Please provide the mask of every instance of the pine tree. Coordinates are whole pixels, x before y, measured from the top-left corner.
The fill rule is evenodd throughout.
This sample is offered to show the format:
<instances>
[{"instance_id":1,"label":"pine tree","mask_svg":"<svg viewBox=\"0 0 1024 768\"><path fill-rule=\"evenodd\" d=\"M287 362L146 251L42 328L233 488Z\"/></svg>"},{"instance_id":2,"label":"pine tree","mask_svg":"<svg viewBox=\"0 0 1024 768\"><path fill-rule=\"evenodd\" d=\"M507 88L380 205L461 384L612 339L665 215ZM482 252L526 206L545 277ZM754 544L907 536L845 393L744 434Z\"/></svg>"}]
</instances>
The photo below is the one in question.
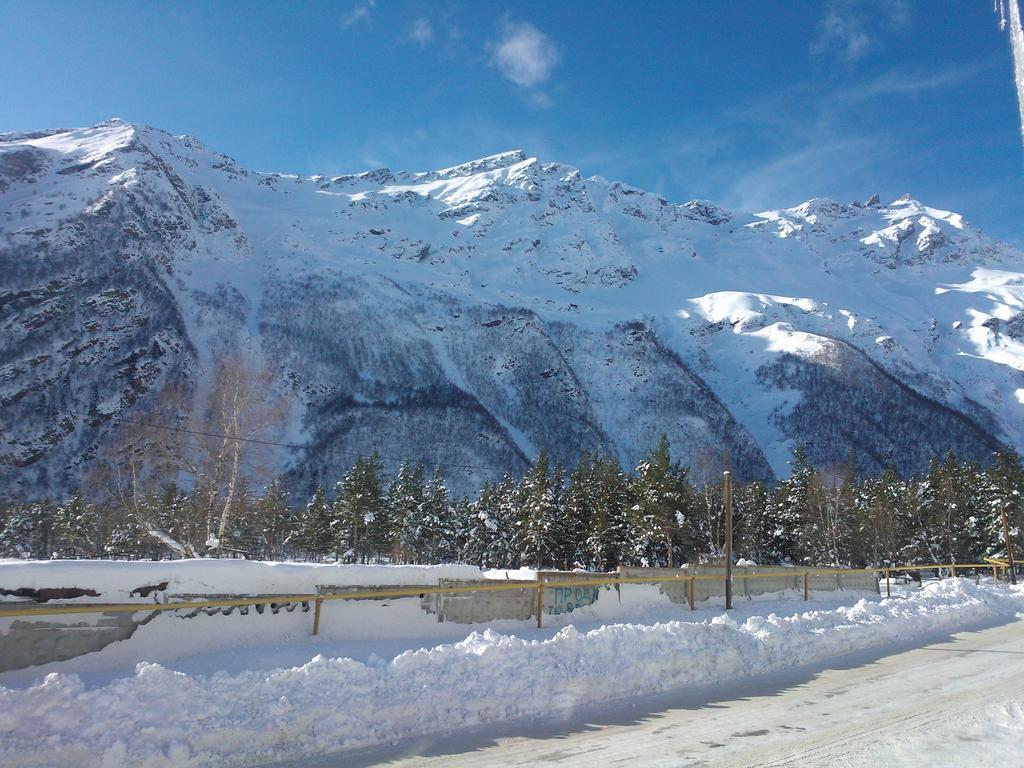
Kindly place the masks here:
<instances>
[{"instance_id":1,"label":"pine tree","mask_svg":"<svg viewBox=\"0 0 1024 768\"><path fill-rule=\"evenodd\" d=\"M801 524L808 514L809 496L814 470L808 458L805 447L801 444L794 447L789 478L779 483L772 494L767 514L773 529L770 538L770 558L773 563L793 563L802 560L800 537Z\"/></svg>"},{"instance_id":2,"label":"pine tree","mask_svg":"<svg viewBox=\"0 0 1024 768\"><path fill-rule=\"evenodd\" d=\"M559 556L563 568L568 569L575 567L591 569L595 568L587 543L595 501L596 480L595 459L590 455L585 453L570 476L569 483L564 495L562 531L558 546Z\"/></svg>"},{"instance_id":3,"label":"pine tree","mask_svg":"<svg viewBox=\"0 0 1024 768\"><path fill-rule=\"evenodd\" d=\"M206 495L202 488L196 487L187 492L183 491L174 483L168 483L161 488L145 495L138 510L140 527L150 532L151 536L162 542L162 547L181 557L194 557L206 551L207 533L205 509Z\"/></svg>"},{"instance_id":4,"label":"pine tree","mask_svg":"<svg viewBox=\"0 0 1024 768\"><path fill-rule=\"evenodd\" d=\"M45 559L52 556L54 541L52 528L53 524L54 509L47 500L13 506L8 515L3 528L0 532L0 555L21 558Z\"/></svg>"},{"instance_id":5,"label":"pine tree","mask_svg":"<svg viewBox=\"0 0 1024 768\"><path fill-rule=\"evenodd\" d=\"M799 545L799 556L802 562L809 565L849 566L853 534L852 519L855 480L848 466L835 465L827 471L813 473L807 487L805 507L802 512L798 535Z\"/></svg>"},{"instance_id":6,"label":"pine tree","mask_svg":"<svg viewBox=\"0 0 1024 768\"><path fill-rule=\"evenodd\" d=\"M442 467L437 467L425 487L421 516L423 528L421 538L426 549L425 562L437 563L451 561L456 555L455 549L456 529Z\"/></svg>"},{"instance_id":7,"label":"pine tree","mask_svg":"<svg viewBox=\"0 0 1024 768\"><path fill-rule=\"evenodd\" d=\"M522 560L539 570L554 563L557 548L558 524L561 512L559 505L561 497L561 478L554 478L549 471L549 461L546 452L541 451L520 485L518 496L521 521L521 538Z\"/></svg>"},{"instance_id":8,"label":"pine tree","mask_svg":"<svg viewBox=\"0 0 1024 768\"><path fill-rule=\"evenodd\" d=\"M977 538L978 531L974 530L975 526L968 523L970 517L979 517L981 511L972 508L977 498L971 487L978 484L978 469L972 463L959 463L952 454L948 453L943 461L932 460L925 484L926 495L921 509L919 538L924 545L926 559L939 563L966 562L971 560L972 538Z\"/></svg>"},{"instance_id":9,"label":"pine tree","mask_svg":"<svg viewBox=\"0 0 1024 768\"><path fill-rule=\"evenodd\" d=\"M298 518L296 527L288 542L312 560L319 561L334 548L335 542L331 525L333 517L330 505L322 488L318 486L310 500Z\"/></svg>"},{"instance_id":10,"label":"pine tree","mask_svg":"<svg viewBox=\"0 0 1024 768\"><path fill-rule=\"evenodd\" d=\"M593 505L585 547L590 561L597 570L609 571L631 563L623 557L628 537L627 511L634 505L628 481L616 457L595 460L593 480L594 484Z\"/></svg>"},{"instance_id":11,"label":"pine tree","mask_svg":"<svg viewBox=\"0 0 1024 768\"><path fill-rule=\"evenodd\" d=\"M70 500L54 509L52 521L54 544L58 554L63 557L79 557L83 555L95 555L101 548L100 518L98 508L86 502L81 493L77 493Z\"/></svg>"},{"instance_id":12,"label":"pine tree","mask_svg":"<svg viewBox=\"0 0 1024 768\"><path fill-rule=\"evenodd\" d=\"M275 478L268 486L253 506L253 525L258 532L261 545L261 556L268 560L273 560L281 554L285 543L295 524L295 517L290 506L287 491L281 478Z\"/></svg>"},{"instance_id":13,"label":"pine tree","mask_svg":"<svg viewBox=\"0 0 1024 768\"><path fill-rule=\"evenodd\" d=\"M491 546L488 560L500 568L519 568L521 555L519 523L518 486L511 474L505 474L495 489L492 508L489 513L490 524L494 526L495 535L491 538Z\"/></svg>"},{"instance_id":14,"label":"pine tree","mask_svg":"<svg viewBox=\"0 0 1024 768\"><path fill-rule=\"evenodd\" d=\"M112 558L133 557L149 557L155 559L160 557L160 548L131 515L124 514L123 511L114 511L111 515L111 522L109 529L104 538L103 547L105 555Z\"/></svg>"},{"instance_id":15,"label":"pine tree","mask_svg":"<svg viewBox=\"0 0 1024 768\"><path fill-rule=\"evenodd\" d=\"M737 485L734 491L734 533L735 551L738 557L760 564L768 564L774 562L773 542L775 528L771 523L767 514L769 503L769 494L764 484L756 480L749 483Z\"/></svg>"},{"instance_id":16,"label":"pine tree","mask_svg":"<svg viewBox=\"0 0 1024 768\"><path fill-rule=\"evenodd\" d=\"M629 511L629 553L631 561L644 565L673 567L675 563L675 550L681 533L686 531L685 522L689 496L685 470L671 460L667 436L662 432L658 445L637 468L631 487L635 502Z\"/></svg>"},{"instance_id":17,"label":"pine tree","mask_svg":"<svg viewBox=\"0 0 1024 768\"><path fill-rule=\"evenodd\" d=\"M462 560L483 567L509 567L510 558L508 547L511 534L509 520L505 517L500 500L504 487L502 483L495 485L487 483L483 487L477 500L471 502L468 509L469 517L463 548Z\"/></svg>"},{"instance_id":18,"label":"pine tree","mask_svg":"<svg viewBox=\"0 0 1024 768\"><path fill-rule=\"evenodd\" d=\"M705 480L699 489L694 490L692 509L689 519L689 528L692 533L697 561L719 561L724 555L724 490L721 482L713 483ZM772 553L772 562L777 557ZM773 525L773 532L777 526Z\"/></svg>"},{"instance_id":19,"label":"pine tree","mask_svg":"<svg viewBox=\"0 0 1024 768\"><path fill-rule=\"evenodd\" d=\"M1005 512L1009 530L1014 559L1024 559L1024 540L1021 535L1024 530L1024 508L1020 490L1024 485L1024 473L1019 456L1014 453L998 452L995 457L995 461L978 480L979 524L981 531L978 546L984 555L1003 559L1007 557L1002 519Z\"/></svg>"},{"instance_id":20,"label":"pine tree","mask_svg":"<svg viewBox=\"0 0 1024 768\"><path fill-rule=\"evenodd\" d=\"M227 555L234 556L238 554L247 558L259 558L265 548L265 544L259 520L257 516L258 501L251 492L244 477L237 481L230 518L226 521L225 540L217 550L217 556L222 557Z\"/></svg>"},{"instance_id":21,"label":"pine tree","mask_svg":"<svg viewBox=\"0 0 1024 768\"><path fill-rule=\"evenodd\" d=\"M425 486L415 487L418 478L423 476L420 467L405 478L406 489L402 496L406 505L401 537L405 549L411 553L411 559L418 563L435 563L455 558L456 554L457 527L448 500L448 493L442 468L437 468Z\"/></svg>"},{"instance_id":22,"label":"pine tree","mask_svg":"<svg viewBox=\"0 0 1024 768\"><path fill-rule=\"evenodd\" d=\"M466 554L469 546L470 537L475 533L474 507L468 496L463 495L453 502L450 507L450 514L453 539L448 549L450 553L450 559L456 562L467 562Z\"/></svg>"},{"instance_id":23,"label":"pine tree","mask_svg":"<svg viewBox=\"0 0 1024 768\"><path fill-rule=\"evenodd\" d=\"M422 518L424 489L423 484L423 467L420 463L413 468L407 463L403 463L397 475L392 482L388 492L387 506L393 519L397 534L399 558L402 562L421 562L418 554L424 546L424 540L420 537L424 527Z\"/></svg>"},{"instance_id":24,"label":"pine tree","mask_svg":"<svg viewBox=\"0 0 1024 768\"><path fill-rule=\"evenodd\" d=\"M359 456L352 468L337 485L336 499L332 507L333 515L332 526L337 551L353 562L366 562L372 554L379 554L391 547L390 533L385 514L383 467L379 457L376 453L370 458Z\"/></svg>"}]
</instances>

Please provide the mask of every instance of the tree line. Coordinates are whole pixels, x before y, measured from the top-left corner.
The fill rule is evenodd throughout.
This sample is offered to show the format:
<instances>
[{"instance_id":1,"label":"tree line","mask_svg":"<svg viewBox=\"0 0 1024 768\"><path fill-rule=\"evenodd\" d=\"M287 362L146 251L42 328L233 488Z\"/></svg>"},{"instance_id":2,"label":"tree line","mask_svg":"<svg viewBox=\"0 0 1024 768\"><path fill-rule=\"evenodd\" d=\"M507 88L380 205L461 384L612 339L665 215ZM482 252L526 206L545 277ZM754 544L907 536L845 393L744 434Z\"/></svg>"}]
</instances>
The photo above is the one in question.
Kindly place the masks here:
<instances>
[{"instance_id":1,"label":"tree line","mask_svg":"<svg viewBox=\"0 0 1024 768\"><path fill-rule=\"evenodd\" d=\"M84 557L149 558L219 556L359 563L464 563L501 568L533 567L606 571L621 566L667 566L720 560L724 545L722 481L693 482L688 469L673 460L665 436L631 471L623 468L616 457L587 455L569 472L541 453L521 478L509 474L483 486L475 497L452 495L439 468L428 474L421 465L405 464L389 475L380 456L360 457L332 488L316 487L304 504L297 504L280 479L257 491L240 475L231 479L231 454L225 462L232 487L228 508L201 481L187 488L171 483L98 499L80 493L67 500L0 504L0 557ZM1016 551L1024 551L1021 460L1013 453L996 453L986 466L948 456L934 459L926 472L904 479L891 468L876 476L860 476L855 457L826 468L812 467L802 446L793 451L789 477L772 485L757 481L733 484L734 554L757 563L863 567L930 562L977 562L985 556L1004 556L1001 515L1007 513Z\"/></svg>"}]
</instances>

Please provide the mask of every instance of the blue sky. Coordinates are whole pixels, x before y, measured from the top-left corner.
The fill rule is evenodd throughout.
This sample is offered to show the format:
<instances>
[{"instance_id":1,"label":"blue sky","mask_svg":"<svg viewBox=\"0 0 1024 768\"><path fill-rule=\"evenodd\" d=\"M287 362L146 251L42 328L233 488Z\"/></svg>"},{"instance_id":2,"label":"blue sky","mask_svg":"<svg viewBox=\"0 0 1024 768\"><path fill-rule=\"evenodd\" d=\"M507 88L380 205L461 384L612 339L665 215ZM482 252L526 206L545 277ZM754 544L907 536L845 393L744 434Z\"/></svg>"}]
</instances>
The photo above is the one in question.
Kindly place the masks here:
<instances>
[{"instance_id":1,"label":"blue sky","mask_svg":"<svg viewBox=\"0 0 1024 768\"><path fill-rule=\"evenodd\" d=\"M699 197L747 210L793 205L813 195L862 200L876 191L890 200L906 192L934 206L957 210L984 230L1024 246L1024 164L1009 45L988 0L766 2L524 3L388 2L291 3L279 2L78 3L2 0L0 12L0 131L85 125L116 116L199 137L253 169L303 173L342 173L378 167L424 171L512 148L664 194L677 202Z\"/></svg>"}]
</instances>

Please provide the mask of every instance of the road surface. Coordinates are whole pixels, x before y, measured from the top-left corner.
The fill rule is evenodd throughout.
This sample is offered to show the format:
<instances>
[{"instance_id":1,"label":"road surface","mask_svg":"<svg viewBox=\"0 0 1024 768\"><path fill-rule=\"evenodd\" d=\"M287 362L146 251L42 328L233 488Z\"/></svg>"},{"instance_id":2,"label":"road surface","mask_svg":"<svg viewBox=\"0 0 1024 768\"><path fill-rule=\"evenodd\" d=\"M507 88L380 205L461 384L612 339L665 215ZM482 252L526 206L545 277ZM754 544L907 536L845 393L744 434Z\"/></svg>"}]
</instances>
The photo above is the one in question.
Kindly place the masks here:
<instances>
[{"instance_id":1,"label":"road surface","mask_svg":"<svg viewBox=\"0 0 1024 768\"><path fill-rule=\"evenodd\" d=\"M818 672L798 671L713 689L640 700L561 724L520 722L503 725L504 733L494 730L400 745L386 751L317 762L316 766L371 765L465 768L488 766L551 766L559 768L718 766L827 766L837 768L860 766L1004 766L1024 763L1024 620L960 634L930 645L881 657L851 657L840 662L838 668Z\"/></svg>"}]
</instances>

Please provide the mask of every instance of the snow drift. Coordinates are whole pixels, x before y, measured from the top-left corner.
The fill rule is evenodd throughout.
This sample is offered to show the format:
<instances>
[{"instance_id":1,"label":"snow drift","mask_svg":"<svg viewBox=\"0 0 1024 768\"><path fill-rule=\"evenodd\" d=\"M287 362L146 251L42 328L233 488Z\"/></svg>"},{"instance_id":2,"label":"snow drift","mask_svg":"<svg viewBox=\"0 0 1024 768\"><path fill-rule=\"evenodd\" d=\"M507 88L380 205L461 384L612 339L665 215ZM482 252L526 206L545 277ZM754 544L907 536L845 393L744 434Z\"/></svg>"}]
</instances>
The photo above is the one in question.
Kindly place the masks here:
<instances>
[{"instance_id":1,"label":"snow drift","mask_svg":"<svg viewBox=\"0 0 1024 768\"><path fill-rule=\"evenodd\" d=\"M74 602L129 602L139 598L131 593L139 588L168 583L158 594L213 595L234 595L315 594L318 586L342 586L359 585L374 586L437 585L440 579L480 579L484 574L478 567L466 565L374 565L267 562L227 559L199 559L166 561L34 560L2 559L0 563L0 589L13 591L19 589L42 590L74 587L96 591L97 597L77 598Z\"/></svg>"},{"instance_id":2,"label":"snow drift","mask_svg":"<svg viewBox=\"0 0 1024 768\"><path fill-rule=\"evenodd\" d=\"M549 640L531 641L489 630L473 633L460 642L400 654L391 660L316 657L299 666L267 672L191 676L151 663L138 664L134 675L91 690L74 674L54 673L27 689L0 688L0 762L10 766L76 765L172 767L246 765L272 760L317 755L523 716L564 713L585 704L825 662L843 653L885 646L994 619L1012 619L1024 606L1024 589L1002 589L957 579L930 585L906 599L861 600L851 606L787 615L752 616L740 624L724 614L701 622L672 621L653 624L611 624L583 633L569 625Z\"/></svg>"}]
</instances>

